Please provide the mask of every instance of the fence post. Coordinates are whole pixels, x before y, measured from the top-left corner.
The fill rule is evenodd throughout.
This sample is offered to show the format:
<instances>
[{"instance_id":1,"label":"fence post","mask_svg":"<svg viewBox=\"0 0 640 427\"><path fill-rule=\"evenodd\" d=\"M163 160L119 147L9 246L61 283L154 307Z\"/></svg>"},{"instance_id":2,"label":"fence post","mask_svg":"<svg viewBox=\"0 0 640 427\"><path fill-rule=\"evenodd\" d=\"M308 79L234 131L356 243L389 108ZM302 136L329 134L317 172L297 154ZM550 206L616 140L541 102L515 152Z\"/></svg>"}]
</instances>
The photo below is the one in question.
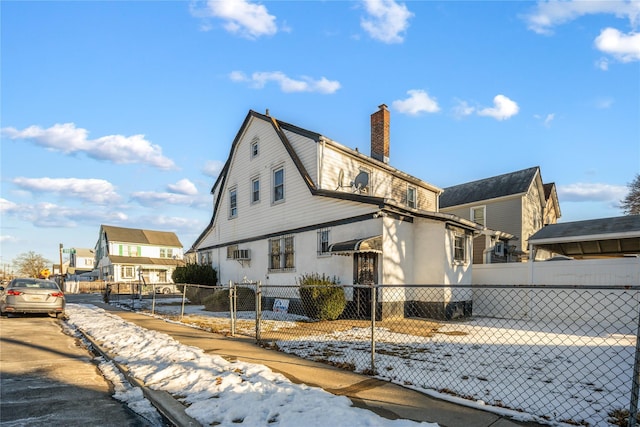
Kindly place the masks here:
<instances>
[{"instance_id":1,"label":"fence post","mask_svg":"<svg viewBox=\"0 0 640 427\"><path fill-rule=\"evenodd\" d=\"M187 284L184 284L183 289L182 301L181 308L181 314L180 319L182 322L184 315L184 311L186 296Z\"/></svg>"},{"instance_id":2,"label":"fence post","mask_svg":"<svg viewBox=\"0 0 640 427\"><path fill-rule=\"evenodd\" d=\"M256 299L255 303L256 309L256 342L259 344L261 340L261 319L262 315L261 298L261 292L262 294L261 285L261 281L256 281Z\"/></svg>"},{"instance_id":3,"label":"fence post","mask_svg":"<svg viewBox=\"0 0 640 427\"><path fill-rule=\"evenodd\" d=\"M375 365L375 337L376 315L377 297L376 293L377 289L375 284L372 284L371 287L372 292L371 293L371 372L373 376L376 372Z\"/></svg>"},{"instance_id":4,"label":"fence post","mask_svg":"<svg viewBox=\"0 0 640 427\"><path fill-rule=\"evenodd\" d=\"M156 298L156 293L155 284L153 284L152 287L152 305L151 314L154 315Z\"/></svg>"},{"instance_id":5,"label":"fence post","mask_svg":"<svg viewBox=\"0 0 640 427\"><path fill-rule=\"evenodd\" d=\"M230 336L235 336L235 314L236 316L235 307L234 301L235 303L235 285L230 279L229 284L229 301L230 323Z\"/></svg>"},{"instance_id":6,"label":"fence post","mask_svg":"<svg viewBox=\"0 0 640 427\"><path fill-rule=\"evenodd\" d=\"M636 427L637 423L640 381L640 308L639 306L638 315L638 323L636 337L636 342L634 366L633 373L631 394L629 410L629 414L628 427Z\"/></svg>"}]
</instances>

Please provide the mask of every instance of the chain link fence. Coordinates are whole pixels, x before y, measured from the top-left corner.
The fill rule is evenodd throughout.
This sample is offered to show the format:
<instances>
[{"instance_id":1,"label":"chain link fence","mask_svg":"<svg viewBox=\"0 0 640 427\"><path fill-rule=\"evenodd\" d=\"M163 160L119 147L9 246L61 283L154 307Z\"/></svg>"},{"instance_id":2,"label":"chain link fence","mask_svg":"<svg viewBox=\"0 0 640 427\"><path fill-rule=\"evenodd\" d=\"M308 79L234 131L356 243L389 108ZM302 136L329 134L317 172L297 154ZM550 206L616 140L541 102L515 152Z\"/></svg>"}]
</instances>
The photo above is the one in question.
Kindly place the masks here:
<instances>
[{"instance_id":1,"label":"chain link fence","mask_svg":"<svg viewBox=\"0 0 640 427\"><path fill-rule=\"evenodd\" d=\"M454 396L457 401L496 410L546 423L594 426L633 426L637 425L640 352L639 341L640 286L600 287L596 286L416 285L335 286L339 291L330 295L320 292L312 302L298 285L263 285L259 282L243 282L214 287L179 284L173 317L219 334L253 336L259 345L390 381L438 397ZM326 310L319 310L318 305L331 306Z\"/></svg>"},{"instance_id":2,"label":"chain link fence","mask_svg":"<svg viewBox=\"0 0 640 427\"><path fill-rule=\"evenodd\" d=\"M229 300L229 333L254 336L260 345L353 371L385 379L423 392L455 396L473 403L512 410L534 415L541 421L593 426L636 425L638 406L638 348L640 287L520 286L422 286L339 286L344 296L343 306L335 318L320 318L301 294L299 286L266 286L259 283L230 283L226 288ZM243 292L239 302L239 289L253 291Z\"/></svg>"}]
</instances>

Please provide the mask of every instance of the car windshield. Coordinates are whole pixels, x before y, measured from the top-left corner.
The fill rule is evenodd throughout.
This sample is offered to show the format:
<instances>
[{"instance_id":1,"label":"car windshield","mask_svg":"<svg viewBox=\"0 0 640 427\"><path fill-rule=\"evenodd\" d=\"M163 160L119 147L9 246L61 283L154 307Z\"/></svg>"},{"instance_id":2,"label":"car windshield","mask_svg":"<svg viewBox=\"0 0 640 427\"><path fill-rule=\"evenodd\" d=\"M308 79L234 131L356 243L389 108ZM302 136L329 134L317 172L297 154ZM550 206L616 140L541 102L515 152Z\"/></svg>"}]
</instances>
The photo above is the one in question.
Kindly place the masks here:
<instances>
[{"instance_id":1,"label":"car windshield","mask_svg":"<svg viewBox=\"0 0 640 427\"><path fill-rule=\"evenodd\" d=\"M14 282L10 287L19 288L31 288L52 289L58 289L56 283L51 281L34 279L19 279Z\"/></svg>"}]
</instances>

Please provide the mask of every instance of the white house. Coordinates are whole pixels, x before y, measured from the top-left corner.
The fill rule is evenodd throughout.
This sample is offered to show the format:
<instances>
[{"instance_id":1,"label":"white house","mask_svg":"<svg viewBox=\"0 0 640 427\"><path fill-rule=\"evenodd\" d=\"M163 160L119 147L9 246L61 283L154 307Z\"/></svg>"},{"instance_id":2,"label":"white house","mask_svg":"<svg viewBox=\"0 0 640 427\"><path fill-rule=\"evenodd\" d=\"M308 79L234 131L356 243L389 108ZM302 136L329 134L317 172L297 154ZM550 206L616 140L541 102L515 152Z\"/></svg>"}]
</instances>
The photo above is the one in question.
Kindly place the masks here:
<instances>
[{"instance_id":1,"label":"white house","mask_svg":"<svg viewBox=\"0 0 640 427\"><path fill-rule=\"evenodd\" d=\"M248 280L277 285L292 285L303 273L319 273L338 277L342 284L438 284L451 285L429 296L415 294L410 288L401 293L382 290L377 296L383 317L402 317L413 306L427 307L445 317L471 314L471 299L469 290L456 288L456 284L471 284L471 256L473 236L485 227L453 215L437 212L441 189L389 165L389 112L384 104L371 117L371 156L346 147L320 134L306 130L254 111L249 111L231 146L228 158L212 189L214 210L210 223L188 251L197 255L198 262L208 263L217 269L220 282ZM347 289L347 296L353 307L369 307L372 289Z\"/></svg>"},{"instance_id":2,"label":"white house","mask_svg":"<svg viewBox=\"0 0 640 427\"><path fill-rule=\"evenodd\" d=\"M129 282L143 280L145 284L164 283L172 283L172 274L176 267L184 264L183 257L183 247L175 233L169 232L127 228L105 225L101 225L99 237L95 247L95 253L100 279L115 282Z\"/></svg>"}]
</instances>

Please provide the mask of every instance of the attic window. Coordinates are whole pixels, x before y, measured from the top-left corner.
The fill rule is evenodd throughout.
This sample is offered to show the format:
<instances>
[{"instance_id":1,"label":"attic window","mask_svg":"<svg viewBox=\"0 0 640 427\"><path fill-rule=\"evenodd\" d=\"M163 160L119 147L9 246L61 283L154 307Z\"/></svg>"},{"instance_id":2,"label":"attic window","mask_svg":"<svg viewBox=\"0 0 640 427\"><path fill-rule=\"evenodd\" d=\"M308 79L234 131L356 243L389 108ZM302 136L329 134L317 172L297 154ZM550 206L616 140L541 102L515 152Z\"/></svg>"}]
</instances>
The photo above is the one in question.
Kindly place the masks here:
<instances>
[{"instance_id":1,"label":"attic window","mask_svg":"<svg viewBox=\"0 0 640 427\"><path fill-rule=\"evenodd\" d=\"M410 208L414 208L414 210L417 206L416 201L416 188L412 186L408 186L407 189L407 206Z\"/></svg>"},{"instance_id":2,"label":"attic window","mask_svg":"<svg viewBox=\"0 0 640 427\"><path fill-rule=\"evenodd\" d=\"M251 158L254 158L258 156L259 152L259 139L256 137L254 137L251 143Z\"/></svg>"}]
</instances>

